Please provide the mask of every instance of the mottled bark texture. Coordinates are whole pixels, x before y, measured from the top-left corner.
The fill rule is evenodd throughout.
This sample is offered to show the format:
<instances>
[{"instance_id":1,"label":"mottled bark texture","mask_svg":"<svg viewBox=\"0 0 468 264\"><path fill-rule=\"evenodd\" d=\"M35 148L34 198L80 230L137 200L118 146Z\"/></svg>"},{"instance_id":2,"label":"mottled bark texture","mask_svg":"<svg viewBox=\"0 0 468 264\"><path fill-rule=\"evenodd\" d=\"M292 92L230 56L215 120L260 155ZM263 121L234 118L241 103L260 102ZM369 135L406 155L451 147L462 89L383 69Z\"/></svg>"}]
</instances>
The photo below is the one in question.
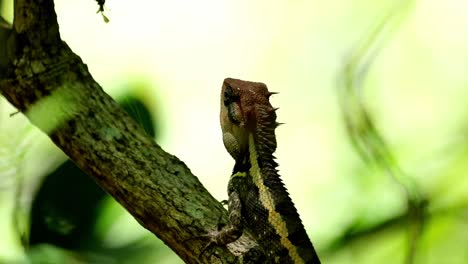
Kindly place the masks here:
<instances>
[{"instance_id":1,"label":"mottled bark texture","mask_svg":"<svg viewBox=\"0 0 468 264\"><path fill-rule=\"evenodd\" d=\"M182 161L162 150L117 104L94 80L81 60L60 38L53 0L15 0L15 16L12 31L0 40L0 46L6 47L7 55L0 64L5 65L0 75L0 92L6 99L28 117L31 122L50 136L53 142L60 148L81 168L131 213L140 224L160 238L187 263L235 263L239 260L233 255L244 251L254 243L250 237L245 237L229 247L215 247L210 254L203 254L200 259L198 255L208 241L198 237L216 228L219 220L227 221L226 210L208 192Z\"/></svg>"}]
</instances>

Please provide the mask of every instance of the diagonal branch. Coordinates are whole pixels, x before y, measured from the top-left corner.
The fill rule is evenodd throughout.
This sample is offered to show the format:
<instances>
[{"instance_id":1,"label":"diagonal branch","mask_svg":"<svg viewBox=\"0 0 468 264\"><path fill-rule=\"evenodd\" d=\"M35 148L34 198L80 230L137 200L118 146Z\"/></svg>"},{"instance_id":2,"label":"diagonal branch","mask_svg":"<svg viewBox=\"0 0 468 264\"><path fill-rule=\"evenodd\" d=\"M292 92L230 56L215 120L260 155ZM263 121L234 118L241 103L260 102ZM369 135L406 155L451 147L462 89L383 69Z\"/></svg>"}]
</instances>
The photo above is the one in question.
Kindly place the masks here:
<instances>
[{"instance_id":1,"label":"diagonal branch","mask_svg":"<svg viewBox=\"0 0 468 264\"><path fill-rule=\"evenodd\" d=\"M6 70L0 78L0 92L7 100L28 117L31 122L49 136L56 145L60 148L84 171L131 213L140 224L163 240L167 245L187 263L236 263L234 253L239 254L244 252L255 243L248 235L228 248L224 247L216 247L216 254L205 254L198 260L198 255L206 242L199 237L215 227L220 219L227 219L226 210L208 192L182 161L161 149L117 104L94 80L81 60L60 38L53 0L15 0L13 31L0 45L12 42L12 49L8 49L8 58Z\"/></svg>"}]
</instances>

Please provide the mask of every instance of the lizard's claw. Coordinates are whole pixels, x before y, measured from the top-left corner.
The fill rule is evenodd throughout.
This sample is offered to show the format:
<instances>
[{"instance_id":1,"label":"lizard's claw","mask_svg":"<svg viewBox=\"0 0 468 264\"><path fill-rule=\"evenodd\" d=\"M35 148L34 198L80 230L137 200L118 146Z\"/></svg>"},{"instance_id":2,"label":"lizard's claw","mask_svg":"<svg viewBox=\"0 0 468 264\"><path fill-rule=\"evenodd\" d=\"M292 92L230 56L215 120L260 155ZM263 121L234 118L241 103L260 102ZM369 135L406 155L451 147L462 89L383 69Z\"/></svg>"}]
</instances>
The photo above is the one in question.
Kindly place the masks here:
<instances>
[{"instance_id":1,"label":"lizard's claw","mask_svg":"<svg viewBox=\"0 0 468 264\"><path fill-rule=\"evenodd\" d=\"M214 241L211 241L209 242L203 247L198 256L199 260L203 254L209 249L216 245Z\"/></svg>"},{"instance_id":2,"label":"lizard's claw","mask_svg":"<svg viewBox=\"0 0 468 264\"><path fill-rule=\"evenodd\" d=\"M193 238L191 239L195 239L196 238L209 240L209 242L203 247L198 255L198 258L201 258L202 255L211 248L217 245L218 245L216 238L219 231L213 231L207 234L203 235L201 235Z\"/></svg>"},{"instance_id":3,"label":"lizard's claw","mask_svg":"<svg viewBox=\"0 0 468 264\"><path fill-rule=\"evenodd\" d=\"M224 200L220 201L220 203L224 206L228 205L228 200Z\"/></svg>"},{"instance_id":4,"label":"lizard's claw","mask_svg":"<svg viewBox=\"0 0 468 264\"><path fill-rule=\"evenodd\" d=\"M222 222L222 216L220 216L218 220L218 222L216 230L213 230L206 234L197 236L191 237L183 241L183 243L184 243L188 241L197 239L208 240L207 244L203 247L198 255L198 258L201 258L202 255L211 248L215 246L220 244L218 241L218 236L221 231L227 224Z\"/></svg>"},{"instance_id":5,"label":"lizard's claw","mask_svg":"<svg viewBox=\"0 0 468 264\"><path fill-rule=\"evenodd\" d=\"M203 245L203 247L198 255L199 260L203 254L211 248L219 244L216 239L218 234L222 228L222 227L226 225L220 222L218 225L217 230L214 230L206 234L197 236L191 237L183 241L184 244L188 241L198 239L206 240L208 241L204 247Z\"/></svg>"},{"instance_id":6,"label":"lizard's claw","mask_svg":"<svg viewBox=\"0 0 468 264\"><path fill-rule=\"evenodd\" d=\"M203 254L211 247L213 247L216 243L212 240L212 236L210 234L206 234L206 235L195 236L184 240L183 243L185 243L191 240L200 239L210 240L202 249L198 255L199 260Z\"/></svg>"}]
</instances>

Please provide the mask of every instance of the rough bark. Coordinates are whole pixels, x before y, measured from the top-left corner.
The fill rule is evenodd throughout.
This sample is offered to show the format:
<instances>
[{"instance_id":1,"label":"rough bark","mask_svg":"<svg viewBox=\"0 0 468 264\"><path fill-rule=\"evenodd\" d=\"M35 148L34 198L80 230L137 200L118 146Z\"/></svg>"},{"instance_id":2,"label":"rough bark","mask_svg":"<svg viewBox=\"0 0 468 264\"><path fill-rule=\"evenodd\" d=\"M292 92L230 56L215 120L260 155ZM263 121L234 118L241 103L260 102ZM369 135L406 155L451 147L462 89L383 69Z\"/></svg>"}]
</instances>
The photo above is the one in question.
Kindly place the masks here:
<instances>
[{"instance_id":1,"label":"rough bark","mask_svg":"<svg viewBox=\"0 0 468 264\"><path fill-rule=\"evenodd\" d=\"M161 149L117 104L94 80L81 60L60 38L53 0L15 0L15 16L12 30L7 39L0 39L0 46L7 47L6 69L0 74L0 92L6 99L28 117L33 124L49 135L53 142L60 148L83 170L130 212L140 224L160 238L187 263L234 263L239 260L234 256L255 244L249 236L245 236L239 241L228 247L217 247L208 254L203 254L200 259L198 255L207 242L199 237L216 227L220 219L227 221L226 212L220 203L211 196L183 162Z\"/></svg>"}]
</instances>

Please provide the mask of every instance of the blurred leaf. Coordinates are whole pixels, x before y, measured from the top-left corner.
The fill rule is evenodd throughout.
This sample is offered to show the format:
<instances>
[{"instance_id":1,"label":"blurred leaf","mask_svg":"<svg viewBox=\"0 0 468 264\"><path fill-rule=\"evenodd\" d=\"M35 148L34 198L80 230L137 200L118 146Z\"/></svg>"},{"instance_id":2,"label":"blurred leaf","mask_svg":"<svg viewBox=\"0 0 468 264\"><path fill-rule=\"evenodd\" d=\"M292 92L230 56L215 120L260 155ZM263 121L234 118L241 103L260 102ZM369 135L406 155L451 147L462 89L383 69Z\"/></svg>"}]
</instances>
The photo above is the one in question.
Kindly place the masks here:
<instances>
[{"instance_id":1,"label":"blurred leaf","mask_svg":"<svg viewBox=\"0 0 468 264\"><path fill-rule=\"evenodd\" d=\"M339 95L341 109L347 131L354 148L367 164L375 163L393 179L402 189L407 200L408 234L408 246L406 262L413 263L417 243L423 228L425 207L427 202L414 180L403 172L384 138L378 130L365 101L362 98L362 91L361 87L372 63L379 51L392 34L402 22L411 9L414 1L407 1L381 18L370 32L351 53L343 68L340 76ZM351 226L347 233L359 232L352 229L359 225L356 222L355 226Z\"/></svg>"}]
</instances>

